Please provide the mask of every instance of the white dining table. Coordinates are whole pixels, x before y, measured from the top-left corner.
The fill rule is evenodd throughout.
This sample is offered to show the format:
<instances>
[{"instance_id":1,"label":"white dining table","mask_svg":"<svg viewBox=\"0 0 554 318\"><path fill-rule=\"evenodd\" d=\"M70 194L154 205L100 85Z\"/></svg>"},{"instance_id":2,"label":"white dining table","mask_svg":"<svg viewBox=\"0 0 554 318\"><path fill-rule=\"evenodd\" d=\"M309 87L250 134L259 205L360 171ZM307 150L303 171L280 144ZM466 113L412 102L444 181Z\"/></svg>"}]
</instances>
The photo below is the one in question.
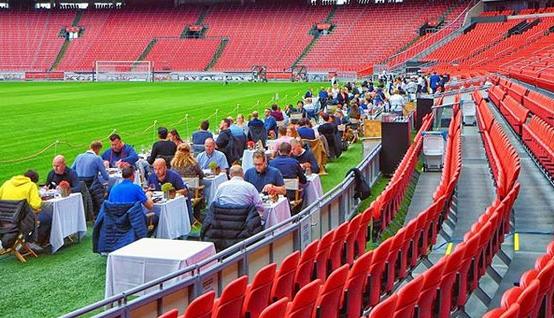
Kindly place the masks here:
<instances>
[{"instance_id":1,"label":"white dining table","mask_svg":"<svg viewBox=\"0 0 554 318\"><path fill-rule=\"evenodd\" d=\"M110 297L169 274L206 259L216 254L214 243L209 242L205 242L181 240L174 240L143 238L117 250L109 254L107 259L105 283L105 298ZM188 275L176 277L170 283L182 279ZM155 287L142 292L145 294L155 289Z\"/></svg>"},{"instance_id":2,"label":"white dining table","mask_svg":"<svg viewBox=\"0 0 554 318\"><path fill-rule=\"evenodd\" d=\"M82 197L81 193L73 193L66 197L59 197L44 201L43 201L41 213L52 213L52 221L49 242L51 246L51 253L54 253L60 249L64 244L64 239L72 234L76 234L79 240L85 236L87 231L85 213Z\"/></svg>"}]
</instances>

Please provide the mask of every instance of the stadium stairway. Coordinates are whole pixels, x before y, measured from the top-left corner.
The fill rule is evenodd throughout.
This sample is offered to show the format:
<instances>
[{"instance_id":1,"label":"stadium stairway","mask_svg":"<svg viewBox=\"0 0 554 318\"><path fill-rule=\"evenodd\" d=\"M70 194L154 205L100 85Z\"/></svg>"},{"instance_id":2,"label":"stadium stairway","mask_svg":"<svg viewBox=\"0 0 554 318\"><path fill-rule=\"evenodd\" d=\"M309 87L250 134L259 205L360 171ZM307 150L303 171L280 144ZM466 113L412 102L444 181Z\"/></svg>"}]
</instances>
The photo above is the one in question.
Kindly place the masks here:
<instances>
[{"instance_id":1,"label":"stadium stairway","mask_svg":"<svg viewBox=\"0 0 554 318\"><path fill-rule=\"evenodd\" d=\"M489 305L489 309L498 307L502 296L506 290L512 287L517 283L524 272L533 267L536 258L543 254L548 243L554 239L554 188L545 177L524 148L508 124L495 107L489 104L489 108L494 115L495 119L502 127L521 159L521 169L518 182L522 185L518 198L515 202L513 226L518 238L514 238L513 250L513 257L492 301Z\"/></svg>"}]
</instances>

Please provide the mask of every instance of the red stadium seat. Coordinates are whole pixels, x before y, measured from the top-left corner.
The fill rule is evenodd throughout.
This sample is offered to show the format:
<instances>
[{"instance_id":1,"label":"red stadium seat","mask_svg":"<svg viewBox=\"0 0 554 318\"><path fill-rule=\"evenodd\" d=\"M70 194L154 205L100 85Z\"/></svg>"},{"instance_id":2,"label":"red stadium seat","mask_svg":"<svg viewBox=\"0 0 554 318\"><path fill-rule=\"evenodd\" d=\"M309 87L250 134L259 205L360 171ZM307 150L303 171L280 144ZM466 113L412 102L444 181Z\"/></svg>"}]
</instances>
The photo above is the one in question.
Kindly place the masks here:
<instances>
[{"instance_id":1,"label":"red stadium seat","mask_svg":"<svg viewBox=\"0 0 554 318\"><path fill-rule=\"evenodd\" d=\"M212 312L214 305L215 295L215 291L209 291L200 296L195 299L188 305L182 318L209 318L212 316Z\"/></svg>"},{"instance_id":2,"label":"red stadium seat","mask_svg":"<svg viewBox=\"0 0 554 318\"><path fill-rule=\"evenodd\" d=\"M537 306L537 301L540 285L540 280L533 280L529 285L525 287L519 296L517 302L520 306L519 317L527 317L534 312L536 308L541 306Z\"/></svg>"},{"instance_id":3,"label":"red stadium seat","mask_svg":"<svg viewBox=\"0 0 554 318\"><path fill-rule=\"evenodd\" d=\"M423 286L424 282L424 278L421 274L401 288L398 294L398 299L396 307L394 316L395 318L410 317L414 317L415 310L416 304L419 298L420 292Z\"/></svg>"},{"instance_id":4,"label":"red stadium seat","mask_svg":"<svg viewBox=\"0 0 554 318\"><path fill-rule=\"evenodd\" d=\"M320 292L321 284L321 279L316 279L299 290L294 299L288 306L286 318L312 318L315 308L316 303Z\"/></svg>"},{"instance_id":5,"label":"red stadium seat","mask_svg":"<svg viewBox=\"0 0 554 318\"><path fill-rule=\"evenodd\" d=\"M319 243L318 239L307 245L303 251L300 258L294 280L295 284L295 293L303 286L307 285L313 279L315 265L317 249Z\"/></svg>"},{"instance_id":6,"label":"red stadium seat","mask_svg":"<svg viewBox=\"0 0 554 318\"><path fill-rule=\"evenodd\" d=\"M285 297L271 304L264 309L261 313L259 317L260 318L281 318L285 317L289 303L288 298Z\"/></svg>"},{"instance_id":7,"label":"red stadium seat","mask_svg":"<svg viewBox=\"0 0 554 318\"><path fill-rule=\"evenodd\" d=\"M394 317L395 310L398 302L398 295L396 294L392 294L392 295L376 306L371 311L368 317L373 318Z\"/></svg>"},{"instance_id":8,"label":"red stadium seat","mask_svg":"<svg viewBox=\"0 0 554 318\"><path fill-rule=\"evenodd\" d=\"M368 305L372 307L378 304L381 294L384 293L384 289L386 281L386 275L388 272L388 266L392 266L387 262L387 258L393 239L389 238L381 243L373 252L373 260L368 273L368 282L366 286L366 294L368 295L369 301Z\"/></svg>"},{"instance_id":9,"label":"red stadium seat","mask_svg":"<svg viewBox=\"0 0 554 318\"><path fill-rule=\"evenodd\" d=\"M248 318L258 318L263 309L267 307L270 302L271 291L275 276L276 268L276 264L272 263L260 269L255 275L251 284L247 287L241 317Z\"/></svg>"},{"instance_id":10,"label":"red stadium seat","mask_svg":"<svg viewBox=\"0 0 554 318\"><path fill-rule=\"evenodd\" d=\"M319 241L317 248L316 259L315 258L316 266L316 277L320 279L324 280L330 272L332 266L330 258L331 253L331 249L333 245L333 241L335 230L332 230L323 235L323 236ZM337 251L333 251L334 254Z\"/></svg>"},{"instance_id":11,"label":"red stadium seat","mask_svg":"<svg viewBox=\"0 0 554 318\"><path fill-rule=\"evenodd\" d=\"M178 316L178 311L177 309L173 309L157 317L160 318L177 318Z\"/></svg>"},{"instance_id":12,"label":"red stadium seat","mask_svg":"<svg viewBox=\"0 0 554 318\"><path fill-rule=\"evenodd\" d=\"M321 289L316 305L316 318L336 318L339 316L339 312L341 297L343 294L345 282L349 273L349 265L345 264L331 273Z\"/></svg>"},{"instance_id":13,"label":"red stadium seat","mask_svg":"<svg viewBox=\"0 0 554 318\"><path fill-rule=\"evenodd\" d=\"M222 292L221 296L214 302L212 318L240 317L242 312L242 308L246 290L248 282L248 276L242 276L228 284Z\"/></svg>"},{"instance_id":14,"label":"red stadium seat","mask_svg":"<svg viewBox=\"0 0 554 318\"><path fill-rule=\"evenodd\" d=\"M353 219L348 222L348 229L346 237L345 250L346 263L352 264L354 260L361 254L360 249L356 245L358 237L358 233L360 229L360 225L362 221L363 215L358 213Z\"/></svg>"},{"instance_id":15,"label":"red stadium seat","mask_svg":"<svg viewBox=\"0 0 554 318\"><path fill-rule=\"evenodd\" d=\"M271 296L271 301L276 301L279 299L286 297L289 299L292 299L295 292L294 287L294 280L301 255L300 251L295 251L284 259L281 264L275 275L275 279L272 287Z\"/></svg>"},{"instance_id":16,"label":"red stadium seat","mask_svg":"<svg viewBox=\"0 0 554 318\"><path fill-rule=\"evenodd\" d=\"M346 262L347 246L346 241L348 233L349 227L349 222L345 222L340 225L334 230L333 241L331 245L329 256L330 269L328 270L332 271L344 264Z\"/></svg>"},{"instance_id":17,"label":"red stadium seat","mask_svg":"<svg viewBox=\"0 0 554 318\"><path fill-rule=\"evenodd\" d=\"M373 252L369 251L362 255L354 262L352 267L349 272L345 283L344 292L342 299L342 311L346 313L346 318L357 318L361 316L363 305L363 298L364 288L367 283L368 271L372 262Z\"/></svg>"},{"instance_id":18,"label":"red stadium seat","mask_svg":"<svg viewBox=\"0 0 554 318\"><path fill-rule=\"evenodd\" d=\"M420 292L418 303L418 310L419 318L428 318L435 317L438 313L439 306L438 301L440 291L439 287L442 279L443 270L446 263L446 259L442 258L436 264L422 274L424 278L424 283Z\"/></svg>"}]
</instances>

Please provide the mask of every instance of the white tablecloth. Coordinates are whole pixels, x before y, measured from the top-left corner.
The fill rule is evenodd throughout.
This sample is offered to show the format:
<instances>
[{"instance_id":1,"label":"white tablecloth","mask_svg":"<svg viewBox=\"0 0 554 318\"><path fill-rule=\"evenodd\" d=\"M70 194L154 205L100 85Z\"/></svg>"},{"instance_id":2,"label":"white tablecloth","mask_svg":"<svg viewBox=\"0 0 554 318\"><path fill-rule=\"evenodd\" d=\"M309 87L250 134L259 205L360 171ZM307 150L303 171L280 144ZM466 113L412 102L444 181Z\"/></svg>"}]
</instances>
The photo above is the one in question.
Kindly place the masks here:
<instances>
[{"instance_id":1,"label":"white tablecloth","mask_svg":"<svg viewBox=\"0 0 554 318\"><path fill-rule=\"evenodd\" d=\"M206 206L209 206L213 201L215 197L216 191L220 184L228 180L226 174L224 173L220 173L220 174L214 177L205 177L202 179L202 183L205 187L204 191L204 195L206 200Z\"/></svg>"},{"instance_id":2,"label":"white tablecloth","mask_svg":"<svg viewBox=\"0 0 554 318\"><path fill-rule=\"evenodd\" d=\"M72 234L77 234L79 239L85 236L87 231L86 224L85 213L81 193L74 193L69 196L64 198L55 198L44 202L42 206L42 213L52 213L52 223L49 243L50 242L52 253L54 253L64 245L64 238Z\"/></svg>"},{"instance_id":3,"label":"white tablecloth","mask_svg":"<svg viewBox=\"0 0 554 318\"><path fill-rule=\"evenodd\" d=\"M306 201L304 205L305 207L320 199L323 195L323 191L321 183L320 176L317 174L313 174L309 176L307 176L307 178L308 182L304 190L305 192L304 198L305 200Z\"/></svg>"},{"instance_id":4,"label":"white tablecloth","mask_svg":"<svg viewBox=\"0 0 554 318\"><path fill-rule=\"evenodd\" d=\"M108 254L106 273L105 297L109 297L161 277L201 261L212 256L216 253L213 243L192 241L155 239L144 238Z\"/></svg>"},{"instance_id":5,"label":"white tablecloth","mask_svg":"<svg viewBox=\"0 0 554 318\"><path fill-rule=\"evenodd\" d=\"M186 203L186 198L183 196L179 196L174 199L161 203L154 204L154 212L159 216L159 220L155 234L156 238L169 239L173 239L187 235L191 232L191 227L188 210Z\"/></svg>"},{"instance_id":6,"label":"white tablecloth","mask_svg":"<svg viewBox=\"0 0 554 318\"><path fill-rule=\"evenodd\" d=\"M264 213L263 218L265 222L264 228L268 228L290 218L291 216L289 203L286 197L280 196L277 202L273 203L274 202L268 203L264 203Z\"/></svg>"}]
</instances>

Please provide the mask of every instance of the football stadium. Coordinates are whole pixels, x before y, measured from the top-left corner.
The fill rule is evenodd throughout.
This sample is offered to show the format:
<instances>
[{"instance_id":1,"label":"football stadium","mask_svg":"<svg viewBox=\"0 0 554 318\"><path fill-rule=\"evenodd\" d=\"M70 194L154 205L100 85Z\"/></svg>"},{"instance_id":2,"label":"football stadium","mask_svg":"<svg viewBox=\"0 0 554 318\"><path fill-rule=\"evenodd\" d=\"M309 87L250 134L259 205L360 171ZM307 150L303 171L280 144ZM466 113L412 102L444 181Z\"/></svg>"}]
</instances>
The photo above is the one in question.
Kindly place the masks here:
<instances>
[{"instance_id":1,"label":"football stadium","mask_svg":"<svg viewBox=\"0 0 554 318\"><path fill-rule=\"evenodd\" d=\"M205 318L554 318L554 1L547 0L0 0L0 109L4 115L0 136L4 144L0 153L0 317Z\"/></svg>"}]
</instances>

